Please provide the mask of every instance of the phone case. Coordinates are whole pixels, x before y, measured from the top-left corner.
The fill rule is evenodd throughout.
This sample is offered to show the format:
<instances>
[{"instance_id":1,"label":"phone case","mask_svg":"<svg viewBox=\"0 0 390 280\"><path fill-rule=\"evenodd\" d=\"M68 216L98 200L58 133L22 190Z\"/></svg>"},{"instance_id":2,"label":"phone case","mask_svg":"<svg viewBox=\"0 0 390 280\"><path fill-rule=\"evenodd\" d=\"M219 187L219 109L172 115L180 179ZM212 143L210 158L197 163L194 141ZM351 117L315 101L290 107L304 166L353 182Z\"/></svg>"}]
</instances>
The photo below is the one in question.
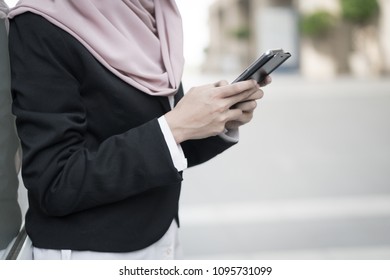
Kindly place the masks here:
<instances>
[{"instance_id":1,"label":"phone case","mask_svg":"<svg viewBox=\"0 0 390 280\"><path fill-rule=\"evenodd\" d=\"M289 58L292 57L290 53L286 52L282 49L273 49L275 50L270 50L264 53L254 62L239 75L233 82L234 83L250 79L254 79L258 81L258 82L262 82L265 78L265 77L269 75Z\"/></svg>"}]
</instances>

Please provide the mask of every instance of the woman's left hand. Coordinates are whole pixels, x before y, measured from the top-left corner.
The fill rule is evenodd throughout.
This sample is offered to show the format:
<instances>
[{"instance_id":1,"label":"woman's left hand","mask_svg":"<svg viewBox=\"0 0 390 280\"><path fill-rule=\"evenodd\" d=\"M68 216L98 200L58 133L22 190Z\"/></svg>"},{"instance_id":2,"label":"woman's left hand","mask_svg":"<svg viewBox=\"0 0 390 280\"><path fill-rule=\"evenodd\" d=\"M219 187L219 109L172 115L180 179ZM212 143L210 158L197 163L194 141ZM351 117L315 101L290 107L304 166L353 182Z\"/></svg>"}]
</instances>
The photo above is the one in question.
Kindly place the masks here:
<instances>
[{"instance_id":1,"label":"woman's left hand","mask_svg":"<svg viewBox=\"0 0 390 280\"><path fill-rule=\"evenodd\" d=\"M228 130L234 130L239 128L239 127L248 123L252 120L254 112L257 106L257 102L256 101L257 99L261 99L263 97L263 93L260 89L260 92L259 90L260 98L257 95L256 98L249 98L246 100L235 105L234 108L237 109L241 109L242 113L240 117L235 120L230 121L226 123L225 128ZM267 76L262 83L259 84L260 87L264 87L272 82L271 76Z\"/></svg>"}]
</instances>

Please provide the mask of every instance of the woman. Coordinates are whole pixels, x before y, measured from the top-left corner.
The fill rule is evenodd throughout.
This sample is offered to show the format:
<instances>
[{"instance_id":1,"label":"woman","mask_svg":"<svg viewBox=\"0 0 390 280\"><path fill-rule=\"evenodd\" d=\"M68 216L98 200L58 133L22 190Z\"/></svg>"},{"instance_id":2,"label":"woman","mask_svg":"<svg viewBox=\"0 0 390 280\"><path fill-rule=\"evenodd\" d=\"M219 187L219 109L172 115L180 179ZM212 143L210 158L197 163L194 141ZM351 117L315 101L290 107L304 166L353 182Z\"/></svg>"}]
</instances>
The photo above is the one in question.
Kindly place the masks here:
<instances>
[{"instance_id":1,"label":"woman","mask_svg":"<svg viewBox=\"0 0 390 280\"><path fill-rule=\"evenodd\" d=\"M160 259L177 257L178 204L183 170L206 161L237 143L237 128L250 121L258 99L264 94L254 80L229 85L225 81L193 88L183 97L181 82L183 67L181 20L174 0L77 1L25 0L18 3L17 7L10 11L10 47L12 78L13 106L23 150L23 179L28 190L30 207L26 216L26 229L34 247L34 258L97 259Z\"/></svg>"}]
</instances>

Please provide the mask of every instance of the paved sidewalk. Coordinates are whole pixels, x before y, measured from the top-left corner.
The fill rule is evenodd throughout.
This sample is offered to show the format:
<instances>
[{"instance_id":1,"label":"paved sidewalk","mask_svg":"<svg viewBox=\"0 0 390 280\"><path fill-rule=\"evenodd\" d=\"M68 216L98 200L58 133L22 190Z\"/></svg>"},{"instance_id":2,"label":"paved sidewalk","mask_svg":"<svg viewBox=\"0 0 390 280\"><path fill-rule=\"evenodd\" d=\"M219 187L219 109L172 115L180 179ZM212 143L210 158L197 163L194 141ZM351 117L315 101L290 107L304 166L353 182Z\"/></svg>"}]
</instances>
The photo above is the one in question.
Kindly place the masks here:
<instances>
[{"instance_id":1,"label":"paved sidewalk","mask_svg":"<svg viewBox=\"0 0 390 280\"><path fill-rule=\"evenodd\" d=\"M240 143L222 155L204 165L185 171L181 206L182 238L186 258L333 259L390 259L390 79L357 80L347 77L325 81L308 81L296 76L275 76L273 84L265 89L265 97L261 101L252 123L241 129ZM185 78L185 87L212 82L222 78L207 76Z\"/></svg>"}]
</instances>

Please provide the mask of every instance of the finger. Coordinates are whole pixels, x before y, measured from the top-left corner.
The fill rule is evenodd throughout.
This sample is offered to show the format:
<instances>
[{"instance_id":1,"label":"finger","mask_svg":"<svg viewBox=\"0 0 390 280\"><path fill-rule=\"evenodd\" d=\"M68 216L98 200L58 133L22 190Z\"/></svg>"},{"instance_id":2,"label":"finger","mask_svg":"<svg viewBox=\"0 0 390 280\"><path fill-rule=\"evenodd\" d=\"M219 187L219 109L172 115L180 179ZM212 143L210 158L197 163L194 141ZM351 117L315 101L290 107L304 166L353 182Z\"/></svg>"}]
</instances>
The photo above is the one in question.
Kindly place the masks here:
<instances>
[{"instance_id":1,"label":"finger","mask_svg":"<svg viewBox=\"0 0 390 280\"><path fill-rule=\"evenodd\" d=\"M263 98L264 94L263 90L259 89L261 88L256 88L255 90L250 92L244 93L240 95L234 96L230 98L229 102L233 102L233 104L231 106L249 101L259 100L259 99Z\"/></svg>"},{"instance_id":2,"label":"finger","mask_svg":"<svg viewBox=\"0 0 390 280\"><path fill-rule=\"evenodd\" d=\"M263 87L271 83L272 81L272 80L271 76L267 76L263 81L258 84L262 87Z\"/></svg>"},{"instance_id":3,"label":"finger","mask_svg":"<svg viewBox=\"0 0 390 280\"><path fill-rule=\"evenodd\" d=\"M239 109L244 112L248 112L253 111L255 110L257 106L257 102L253 100L251 101L247 101L239 103L235 106L234 107L235 109Z\"/></svg>"},{"instance_id":4,"label":"finger","mask_svg":"<svg viewBox=\"0 0 390 280\"><path fill-rule=\"evenodd\" d=\"M225 106L227 106L230 108L236 108L237 105L245 102L257 100L262 98L264 94L262 90L256 86L256 88L252 90L249 90L243 93L227 98L224 99L225 103Z\"/></svg>"},{"instance_id":5,"label":"finger","mask_svg":"<svg viewBox=\"0 0 390 280\"><path fill-rule=\"evenodd\" d=\"M227 121L225 128L228 130L234 130L239 128L242 124L241 122L237 121L229 121L228 123Z\"/></svg>"},{"instance_id":6,"label":"finger","mask_svg":"<svg viewBox=\"0 0 390 280\"><path fill-rule=\"evenodd\" d=\"M226 123L228 122L237 120L241 118L243 114L242 110L238 109L231 109L226 111Z\"/></svg>"},{"instance_id":7,"label":"finger","mask_svg":"<svg viewBox=\"0 0 390 280\"><path fill-rule=\"evenodd\" d=\"M248 101L257 100L263 98L264 94L263 90L259 88L254 92L253 91L252 95L248 96L248 98L246 98L246 99L241 102L244 102Z\"/></svg>"},{"instance_id":8,"label":"finger","mask_svg":"<svg viewBox=\"0 0 390 280\"><path fill-rule=\"evenodd\" d=\"M219 81L218 81L214 83L207 84L194 87L194 88L203 89L219 87L228 85L229 83L225 80L221 80Z\"/></svg>"},{"instance_id":9,"label":"finger","mask_svg":"<svg viewBox=\"0 0 390 280\"><path fill-rule=\"evenodd\" d=\"M214 82L214 87L218 87L225 86L229 84L226 80L221 80L219 81L215 83Z\"/></svg>"},{"instance_id":10,"label":"finger","mask_svg":"<svg viewBox=\"0 0 390 280\"><path fill-rule=\"evenodd\" d=\"M240 117L238 121L242 123L243 124L249 123L253 118L254 113L252 112L254 111L249 111L251 112L244 112L242 116Z\"/></svg>"},{"instance_id":11,"label":"finger","mask_svg":"<svg viewBox=\"0 0 390 280\"><path fill-rule=\"evenodd\" d=\"M244 93L248 91L253 90L252 91L258 87L257 82L253 80L247 80L249 81L244 81L232 84L229 84L215 88L216 94L217 94L222 98L226 98Z\"/></svg>"},{"instance_id":12,"label":"finger","mask_svg":"<svg viewBox=\"0 0 390 280\"><path fill-rule=\"evenodd\" d=\"M252 120L253 116L253 112L243 112L242 114L238 114L234 116L237 118L232 119L226 123L225 127L229 126L230 127L234 126L233 125L238 127L239 126L243 125L250 122Z\"/></svg>"}]
</instances>

